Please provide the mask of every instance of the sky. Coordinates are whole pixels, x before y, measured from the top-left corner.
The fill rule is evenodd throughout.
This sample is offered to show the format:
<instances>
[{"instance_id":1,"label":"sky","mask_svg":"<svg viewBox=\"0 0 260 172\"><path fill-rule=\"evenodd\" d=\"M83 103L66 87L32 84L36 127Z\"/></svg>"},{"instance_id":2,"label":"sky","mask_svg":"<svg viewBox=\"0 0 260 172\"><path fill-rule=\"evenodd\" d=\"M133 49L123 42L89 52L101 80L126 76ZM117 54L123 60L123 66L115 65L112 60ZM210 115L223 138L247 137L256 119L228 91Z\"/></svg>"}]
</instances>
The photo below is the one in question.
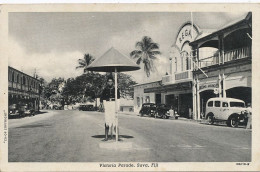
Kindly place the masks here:
<instances>
[{"instance_id":1,"label":"sky","mask_svg":"<svg viewBox=\"0 0 260 172\"><path fill-rule=\"evenodd\" d=\"M89 53L95 58L99 57L112 47L117 49L124 54L129 56L130 52L135 50L135 44L145 36L151 37L153 41L159 44L161 53L154 62L157 70L151 74L149 78L146 77L142 65L140 70L132 72L126 72L138 83L160 80L163 75L170 70L169 61L169 57L170 47L174 44L178 32L182 24L191 20L191 13L147 12L143 13L139 12L109 12L105 13L101 12L95 13L91 12L77 12L65 13L61 12L57 13L42 12L38 13L24 12L11 12L9 15L9 65L30 75L36 70L36 73L47 81L51 81L52 78L62 77L66 79L70 77L75 77L83 74L83 69L75 69L78 64L78 59L83 58L85 53ZM247 13L243 13L193 13L193 22L201 29L211 29L215 30L240 17Z\"/></svg>"}]
</instances>

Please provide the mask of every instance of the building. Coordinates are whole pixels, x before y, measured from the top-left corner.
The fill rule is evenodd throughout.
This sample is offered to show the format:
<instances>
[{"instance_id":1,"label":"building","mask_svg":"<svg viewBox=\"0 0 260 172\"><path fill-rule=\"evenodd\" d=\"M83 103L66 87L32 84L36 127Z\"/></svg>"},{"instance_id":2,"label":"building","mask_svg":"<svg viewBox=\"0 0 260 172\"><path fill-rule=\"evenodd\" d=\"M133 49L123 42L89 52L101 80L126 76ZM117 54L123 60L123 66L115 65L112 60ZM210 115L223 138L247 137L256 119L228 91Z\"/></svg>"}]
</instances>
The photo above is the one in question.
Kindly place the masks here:
<instances>
[{"instance_id":1,"label":"building","mask_svg":"<svg viewBox=\"0 0 260 172\"><path fill-rule=\"evenodd\" d=\"M20 71L9 66L8 69L8 100L9 105L16 104L26 104L31 107L37 111L39 110L40 86L40 82L39 80Z\"/></svg>"},{"instance_id":2,"label":"building","mask_svg":"<svg viewBox=\"0 0 260 172\"><path fill-rule=\"evenodd\" d=\"M154 89L160 87L161 83L161 81L155 81L157 82L152 82L148 83L138 84L134 85L134 112L139 112L141 108L143 103L161 103L161 95L159 91L157 92L156 90L154 91L145 92L144 90L150 89Z\"/></svg>"},{"instance_id":3,"label":"building","mask_svg":"<svg viewBox=\"0 0 260 172\"><path fill-rule=\"evenodd\" d=\"M200 29L194 24L190 22L185 22L180 28L176 36L176 40L171 49L169 60L170 70L169 74L163 76L161 81L159 81L152 83L143 84L135 85L134 90L135 106L135 110L139 109L141 103L149 102L158 104L159 103L166 104L173 107L180 115L187 118L191 117L192 105L192 81L193 77L192 72L194 65L190 57L190 53L192 50L189 43L195 40L195 38L200 34Z\"/></svg>"},{"instance_id":4,"label":"building","mask_svg":"<svg viewBox=\"0 0 260 172\"><path fill-rule=\"evenodd\" d=\"M190 43L193 50L193 60L196 61L197 66L193 72L193 103L195 119L200 119L205 113L205 106L208 99L212 97L226 97L237 98L245 101L246 104L251 104L252 97L251 93L252 87L252 55L251 51L252 43L252 13L250 13L238 20L233 22L214 32L206 36L200 37ZM212 53L206 56L202 53L204 48L213 50Z\"/></svg>"},{"instance_id":5,"label":"building","mask_svg":"<svg viewBox=\"0 0 260 172\"><path fill-rule=\"evenodd\" d=\"M130 99L127 99L121 98L119 102L120 110L122 112L133 112L134 110L134 100Z\"/></svg>"},{"instance_id":6,"label":"building","mask_svg":"<svg viewBox=\"0 0 260 172\"><path fill-rule=\"evenodd\" d=\"M155 103L161 103L173 106L179 115L188 118L200 119L205 112L205 105L207 100L212 97L230 97L242 99L247 103L251 103L251 58L251 46L252 42L251 38L252 32L252 14L248 12L248 15L221 28L214 31L202 29L192 22L185 22L180 28L176 36L175 42L172 46L169 56L170 73L162 77L162 80L150 83L142 84L138 84L134 86L134 92L135 112L138 112L142 103L148 102Z\"/></svg>"}]
</instances>

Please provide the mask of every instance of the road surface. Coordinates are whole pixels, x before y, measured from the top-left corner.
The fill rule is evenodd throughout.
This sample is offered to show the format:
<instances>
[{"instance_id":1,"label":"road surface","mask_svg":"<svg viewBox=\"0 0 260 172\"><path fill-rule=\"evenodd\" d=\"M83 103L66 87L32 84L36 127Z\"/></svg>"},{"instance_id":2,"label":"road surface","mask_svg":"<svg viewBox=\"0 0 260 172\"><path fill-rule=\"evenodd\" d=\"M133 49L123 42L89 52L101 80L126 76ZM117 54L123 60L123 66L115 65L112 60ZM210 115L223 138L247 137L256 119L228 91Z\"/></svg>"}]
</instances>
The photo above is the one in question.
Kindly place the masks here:
<instances>
[{"instance_id":1,"label":"road surface","mask_svg":"<svg viewBox=\"0 0 260 172\"><path fill-rule=\"evenodd\" d=\"M213 126L199 123L181 120L157 119L146 117L141 117L132 115L120 114L119 120L120 132L120 139L119 144L124 145L130 144L132 147L122 147L112 148L100 146L114 144L114 141L103 142L104 134L104 114L97 112L91 112L71 110L65 111L50 111L31 117L27 117L19 119L9 119L9 162L130 162L226 162L247 162L251 161L251 130L246 130L243 128L233 128L217 125Z\"/></svg>"}]
</instances>

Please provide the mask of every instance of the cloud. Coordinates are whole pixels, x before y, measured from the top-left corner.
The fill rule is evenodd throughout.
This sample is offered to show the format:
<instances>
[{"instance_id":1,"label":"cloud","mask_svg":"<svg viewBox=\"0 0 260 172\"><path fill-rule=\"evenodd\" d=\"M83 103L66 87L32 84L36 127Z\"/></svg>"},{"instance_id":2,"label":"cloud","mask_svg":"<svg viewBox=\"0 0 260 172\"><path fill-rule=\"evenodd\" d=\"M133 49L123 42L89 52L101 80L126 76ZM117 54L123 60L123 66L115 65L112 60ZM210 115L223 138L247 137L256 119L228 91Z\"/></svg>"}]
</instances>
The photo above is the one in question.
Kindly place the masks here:
<instances>
[{"instance_id":1,"label":"cloud","mask_svg":"<svg viewBox=\"0 0 260 172\"><path fill-rule=\"evenodd\" d=\"M18 43L14 38L10 37L9 38L9 43L8 41L9 47L9 65L17 69L17 70L21 70L25 73L30 75L33 76L35 69L37 74L42 77L46 80L50 82L52 78L58 77L62 77L66 79L70 77L80 76L78 75L82 74L83 70L81 69L76 70L77 62L79 58L83 57L82 53L77 51L71 52L63 52L65 53L57 52L52 52L44 54L40 53L29 53L20 45Z\"/></svg>"}]
</instances>

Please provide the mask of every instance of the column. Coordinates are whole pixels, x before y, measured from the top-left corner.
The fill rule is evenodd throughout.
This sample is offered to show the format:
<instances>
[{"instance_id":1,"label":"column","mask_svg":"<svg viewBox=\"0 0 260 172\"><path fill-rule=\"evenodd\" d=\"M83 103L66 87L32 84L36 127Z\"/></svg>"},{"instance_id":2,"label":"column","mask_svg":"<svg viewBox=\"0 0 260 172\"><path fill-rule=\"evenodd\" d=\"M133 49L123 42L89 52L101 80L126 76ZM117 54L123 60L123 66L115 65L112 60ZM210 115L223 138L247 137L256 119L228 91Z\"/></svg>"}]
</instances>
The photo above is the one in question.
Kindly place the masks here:
<instances>
[{"instance_id":1,"label":"column","mask_svg":"<svg viewBox=\"0 0 260 172\"><path fill-rule=\"evenodd\" d=\"M196 83L195 76L194 74L193 81L193 86L192 91L193 95L192 93L193 97L193 117L191 118L195 119L197 113L196 112L196 108L197 110L196 105Z\"/></svg>"},{"instance_id":2,"label":"column","mask_svg":"<svg viewBox=\"0 0 260 172\"><path fill-rule=\"evenodd\" d=\"M219 88L218 93L219 91L219 97L222 97L222 91L221 80L221 76L219 71L219 75L218 82Z\"/></svg>"},{"instance_id":3,"label":"column","mask_svg":"<svg viewBox=\"0 0 260 172\"><path fill-rule=\"evenodd\" d=\"M225 81L226 83L225 78L224 72L222 75L223 86L222 90L223 88L223 97L226 98L226 85Z\"/></svg>"},{"instance_id":4,"label":"column","mask_svg":"<svg viewBox=\"0 0 260 172\"><path fill-rule=\"evenodd\" d=\"M199 87L199 83L198 76L197 74L197 79L196 80L197 84L195 85L197 85L196 89L196 93L197 105L197 113L196 120L200 120L200 100Z\"/></svg>"},{"instance_id":5,"label":"column","mask_svg":"<svg viewBox=\"0 0 260 172\"><path fill-rule=\"evenodd\" d=\"M199 66L200 68L199 59L199 48L197 46L196 51L196 57L197 65L196 69L198 70Z\"/></svg>"},{"instance_id":6,"label":"column","mask_svg":"<svg viewBox=\"0 0 260 172\"><path fill-rule=\"evenodd\" d=\"M173 66L172 61L172 57L169 58L170 62L170 74L168 75L172 75L173 73L172 67L173 68L172 64Z\"/></svg>"}]
</instances>

